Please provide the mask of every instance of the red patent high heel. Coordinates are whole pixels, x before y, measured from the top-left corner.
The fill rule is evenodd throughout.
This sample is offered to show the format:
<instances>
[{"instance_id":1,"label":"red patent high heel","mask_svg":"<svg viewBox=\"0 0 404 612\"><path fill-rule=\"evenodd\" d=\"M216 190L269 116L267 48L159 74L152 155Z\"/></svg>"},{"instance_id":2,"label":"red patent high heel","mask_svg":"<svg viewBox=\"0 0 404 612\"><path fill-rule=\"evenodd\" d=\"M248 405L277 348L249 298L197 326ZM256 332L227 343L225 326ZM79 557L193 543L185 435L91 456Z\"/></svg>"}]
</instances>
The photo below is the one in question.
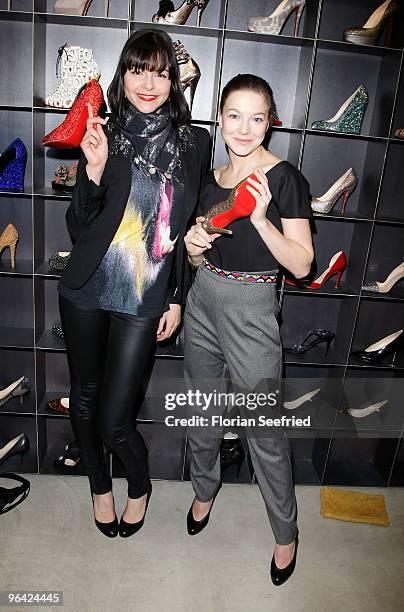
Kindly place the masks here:
<instances>
[{"instance_id":1,"label":"red patent high heel","mask_svg":"<svg viewBox=\"0 0 404 612\"><path fill-rule=\"evenodd\" d=\"M42 145L55 148L74 148L79 147L86 130L86 124L88 117L88 111L87 104L91 103L95 117L97 115L104 101L103 93L101 87L96 79L91 79L85 86L79 94L69 112L62 123L42 139Z\"/></svg>"},{"instance_id":2,"label":"red patent high heel","mask_svg":"<svg viewBox=\"0 0 404 612\"><path fill-rule=\"evenodd\" d=\"M286 283L290 285L299 286L306 288L314 289L318 289L331 277L335 274L337 274L337 278L335 284L335 288L338 289L341 276L347 265L347 261L345 253L343 251L339 251L332 257L329 264L327 268L319 277L308 284L301 282L294 281L293 279L286 279Z\"/></svg>"},{"instance_id":3,"label":"red patent high heel","mask_svg":"<svg viewBox=\"0 0 404 612\"><path fill-rule=\"evenodd\" d=\"M228 225L237 219L251 215L256 206L256 201L252 193L247 189L247 185L251 185L247 182L247 178L258 178L253 174L238 183L232 190L228 198L224 201L220 202L212 207L205 216L205 219L202 224L203 229L209 234L217 233L222 234L232 234L231 230L223 229Z\"/></svg>"}]
</instances>

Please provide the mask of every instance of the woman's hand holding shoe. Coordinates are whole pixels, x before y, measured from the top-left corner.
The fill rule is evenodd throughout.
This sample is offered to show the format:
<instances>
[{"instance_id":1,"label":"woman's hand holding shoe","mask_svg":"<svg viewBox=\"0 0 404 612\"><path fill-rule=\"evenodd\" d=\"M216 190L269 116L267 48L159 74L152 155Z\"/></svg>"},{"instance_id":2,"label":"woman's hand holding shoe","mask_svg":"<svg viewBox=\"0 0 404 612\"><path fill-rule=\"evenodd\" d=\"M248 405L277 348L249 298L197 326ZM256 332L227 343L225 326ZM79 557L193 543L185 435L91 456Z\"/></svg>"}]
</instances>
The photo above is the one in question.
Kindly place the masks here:
<instances>
[{"instance_id":1,"label":"woman's hand holding shoe","mask_svg":"<svg viewBox=\"0 0 404 612\"><path fill-rule=\"evenodd\" d=\"M202 262L204 253L207 249L211 249L213 241L221 235L217 233L213 234L209 234L202 228L202 224L206 217L201 216L196 218L196 224L191 227L184 239L190 263L197 268Z\"/></svg>"},{"instance_id":2,"label":"woman's hand holding shoe","mask_svg":"<svg viewBox=\"0 0 404 612\"><path fill-rule=\"evenodd\" d=\"M250 216L251 223L255 226L257 230L265 226L267 222L267 218L266 216L268 207L272 197L269 187L267 178L262 168L254 169L254 174L260 180L257 181L250 177L247 180L249 184L246 189L253 194L256 201L256 205L254 210Z\"/></svg>"},{"instance_id":3,"label":"woman's hand holding shoe","mask_svg":"<svg viewBox=\"0 0 404 612\"><path fill-rule=\"evenodd\" d=\"M108 143L107 138L103 130L102 125L106 125L107 120L97 116L93 116L92 104L88 103L88 110L89 118L87 121L87 128L80 146L87 160L87 164L86 169L88 178L99 186L101 179L108 157Z\"/></svg>"}]
</instances>

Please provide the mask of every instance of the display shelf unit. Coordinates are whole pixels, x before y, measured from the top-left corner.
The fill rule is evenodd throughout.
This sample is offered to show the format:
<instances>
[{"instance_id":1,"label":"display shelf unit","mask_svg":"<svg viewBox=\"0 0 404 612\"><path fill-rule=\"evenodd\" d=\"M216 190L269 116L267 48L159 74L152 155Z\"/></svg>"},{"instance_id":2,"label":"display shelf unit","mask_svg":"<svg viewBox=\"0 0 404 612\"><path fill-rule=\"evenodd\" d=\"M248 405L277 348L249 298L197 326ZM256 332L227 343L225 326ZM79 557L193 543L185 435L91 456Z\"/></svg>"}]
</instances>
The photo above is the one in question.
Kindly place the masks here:
<instances>
[{"instance_id":1,"label":"display shelf unit","mask_svg":"<svg viewBox=\"0 0 404 612\"><path fill-rule=\"evenodd\" d=\"M28 150L24 193L0 192L0 233L11 222L19 231L16 268L11 271L7 252L0 259L0 389L25 374L31 380L31 390L22 399L15 398L0 407L0 447L19 433L27 433L31 447L22 457L14 456L0 463L0 470L59 474L54 461L73 438L69 418L47 409L49 399L69 395L69 376L64 342L52 333L52 325L59 320L57 286L60 274L49 266L48 259L55 251L72 249L64 218L71 196L54 192L51 185L57 163L77 160L78 150L43 149L40 139L62 121L68 111L46 107L43 98L57 86L55 67L59 47L66 44L91 48L101 72L100 84L106 92L127 35L142 27L158 27L182 42L200 66L202 75L194 99L193 122L208 129L212 137L212 166L225 163L226 153L217 123L217 108L221 89L228 79L240 72L253 72L271 83L282 125L271 130L270 150L298 167L310 182L312 195L321 195L351 166L359 179L342 215L340 202L327 214L315 214L312 222L315 253L312 275L319 275L337 251L344 250L349 263L337 289L334 277L317 290L281 283L279 290L281 334L284 348L300 342L311 329L330 329L336 335L325 356L323 343L302 355L285 353L283 402L292 402L319 388L311 400L293 409L282 408L282 414L313 418L311 430L289 428L295 481L300 484L320 484L404 486L404 418L400 409L404 375L404 350L391 365L391 356L378 364L365 365L350 354L404 327L404 281L400 281L389 294L372 294L361 290L365 281L383 280L403 259L404 211L401 194L404 190L404 142L394 135L404 124L404 10L395 19L392 48L385 48L385 33L374 47L343 42L343 29L364 23L381 1L314 0L306 4L296 39L293 35L292 17L278 36L247 32L247 23L250 16L271 14L279 0L210 0L202 16L201 27L196 27L196 10L184 26L151 24L151 17L158 9L158 0L110 1L109 17L104 16L102 0L92 0L87 17L54 14L54 0L12 0L10 12L6 0L0 0L0 80L8 85L0 89L0 150L20 136ZM182 389L183 349L181 335L157 348L135 417L148 447L151 478L189 480L189 453L186 431L169 432L165 424L164 393ZM314 131L311 122L332 116L361 82L369 90L369 102L360 135ZM246 440L242 439L247 457L238 475L234 466L223 473L225 482L255 483ZM373 405L386 398L384 407L362 419L352 417L347 409ZM123 476L123 469L117 459L109 455L113 476Z\"/></svg>"}]
</instances>

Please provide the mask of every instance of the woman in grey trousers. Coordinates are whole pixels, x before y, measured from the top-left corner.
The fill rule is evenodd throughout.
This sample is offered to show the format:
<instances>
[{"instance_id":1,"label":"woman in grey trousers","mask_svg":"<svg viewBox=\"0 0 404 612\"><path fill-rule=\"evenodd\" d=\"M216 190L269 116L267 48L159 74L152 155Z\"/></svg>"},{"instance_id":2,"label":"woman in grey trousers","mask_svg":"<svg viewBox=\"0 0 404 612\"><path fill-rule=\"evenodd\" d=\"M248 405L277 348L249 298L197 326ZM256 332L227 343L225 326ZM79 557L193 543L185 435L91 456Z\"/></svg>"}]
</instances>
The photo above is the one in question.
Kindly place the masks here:
<instances>
[{"instance_id":1,"label":"woman in grey trousers","mask_svg":"<svg viewBox=\"0 0 404 612\"><path fill-rule=\"evenodd\" d=\"M278 158L263 145L268 135L276 109L271 88L265 80L253 75L244 74L234 77L224 88L220 101L219 124L228 154L228 163L208 173L203 183L196 222L186 235L185 240L190 265L197 269L195 281L188 296L185 314L185 377L188 388L205 392L223 390L224 373L227 366L235 398L250 398L248 406L238 403L238 422L245 427L247 441L254 470L265 504L276 542L271 564L271 579L278 586L288 579L295 567L298 538L296 519L296 503L292 476L289 441L282 427L257 427L258 415L265 420L280 416L278 394L282 363L282 353L277 316L279 309L276 290L277 275L280 265L299 279L308 274L313 257L313 250L309 219L311 215L309 185L301 173L291 164ZM194 405L191 413L206 419L207 427L190 427L188 432L191 455L191 478L196 495L187 517L188 534L197 534L207 525L213 501L220 487L220 461L219 452L223 429L220 418L228 406L213 406L213 400L209 406ZM227 199L236 185L249 176L247 189L255 199L253 212L248 216L234 220L226 227L233 232L229 235L207 233L201 225L212 206ZM253 393L268 397L267 405L251 408Z\"/></svg>"}]
</instances>

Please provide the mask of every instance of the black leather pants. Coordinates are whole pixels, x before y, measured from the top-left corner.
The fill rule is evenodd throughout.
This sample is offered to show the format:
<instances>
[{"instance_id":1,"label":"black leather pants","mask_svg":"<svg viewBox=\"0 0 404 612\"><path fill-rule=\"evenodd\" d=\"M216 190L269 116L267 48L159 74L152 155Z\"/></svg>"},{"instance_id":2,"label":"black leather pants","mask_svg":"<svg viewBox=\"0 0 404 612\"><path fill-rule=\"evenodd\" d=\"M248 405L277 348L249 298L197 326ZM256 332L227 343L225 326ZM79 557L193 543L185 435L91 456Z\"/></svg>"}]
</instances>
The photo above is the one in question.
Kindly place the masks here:
<instances>
[{"instance_id":1,"label":"black leather pants","mask_svg":"<svg viewBox=\"0 0 404 612\"><path fill-rule=\"evenodd\" d=\"M147 452L143 438L135 428L134 409L135 399L142 385L147 365L155 346L159 318L148 318L101 310L90 310L82 308L60 295L59 302L62 326L64 330L71 381L70 404L71 423L90 482L92 493L101 494L111 491L112 483L109 466L105 457L103 443L116 454L126 471L128 482L128 496L137 499L150 489L147 461Z\"/></svg>"}]
</instances>

